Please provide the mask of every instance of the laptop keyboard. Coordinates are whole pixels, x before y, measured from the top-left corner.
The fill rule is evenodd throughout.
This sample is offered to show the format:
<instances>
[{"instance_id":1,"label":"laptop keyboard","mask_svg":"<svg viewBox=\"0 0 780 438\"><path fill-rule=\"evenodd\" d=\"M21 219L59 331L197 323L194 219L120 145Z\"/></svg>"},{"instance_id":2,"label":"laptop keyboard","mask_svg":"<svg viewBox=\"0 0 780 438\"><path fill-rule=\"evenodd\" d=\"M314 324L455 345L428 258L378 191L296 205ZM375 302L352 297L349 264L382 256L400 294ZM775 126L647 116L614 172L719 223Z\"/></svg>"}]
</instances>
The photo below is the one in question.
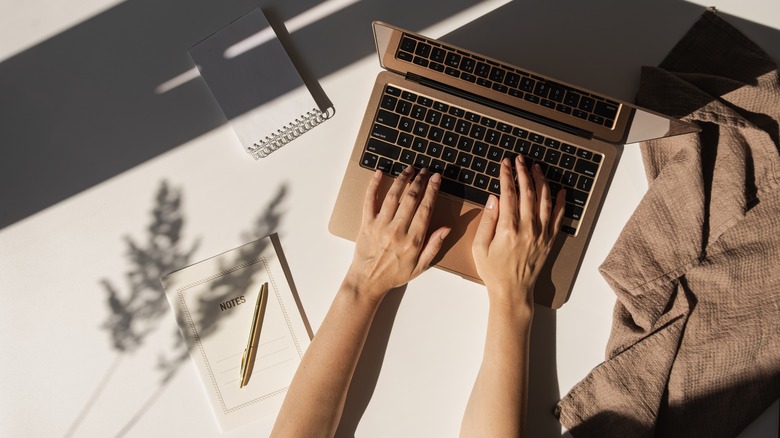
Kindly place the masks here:
<instances>
[{"instance_id":1,"label":"laptop keyboard","mask_svg":"<svg viewBox=\"0 0 780 438\"><path fill-rule=\"evenodd\" d=\"M385 87L361 161L361 167L378 170L396 177L408 165L441 173L443 177L440 191L482 205L486 203L490 193L500 194L499 172L501 160L506 157L513 159L519 154L523 155L527 166L538 163L547 177L553 198L562 187L567 189L565 216L577 222L581 219L602 160L603 155L485 116L389 84ZM561 230L573 235L577 230L565 224Z\"/></svg>"},{"instance_id":2,"label":"laptop keyboard","mask_svg":"<svg viewBox=\"0 0 780 438\"><path fill-rule=\"evenodd\" d=\"M613 128L619 107L619 103L541 78L511 67L480 58L471 54L448 47L429 40L422 41L405 33L396 54L396 58L469 82L545 107L585 120L595 125Z\"/></svg>"}]
</instances>

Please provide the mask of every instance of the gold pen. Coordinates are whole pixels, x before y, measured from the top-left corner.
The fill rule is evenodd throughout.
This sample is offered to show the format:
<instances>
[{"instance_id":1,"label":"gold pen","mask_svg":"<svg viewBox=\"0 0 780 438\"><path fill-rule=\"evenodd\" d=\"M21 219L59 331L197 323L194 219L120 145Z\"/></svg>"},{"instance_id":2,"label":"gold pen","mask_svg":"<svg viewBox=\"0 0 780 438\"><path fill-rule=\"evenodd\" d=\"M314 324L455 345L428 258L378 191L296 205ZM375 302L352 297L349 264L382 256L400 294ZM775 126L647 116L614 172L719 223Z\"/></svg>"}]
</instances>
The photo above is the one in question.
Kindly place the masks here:
<instances>
[{"instance_id":1,"label":"gold pen","mask_svg":"<svg viewBox=\"0 0 780 438\"><path fill-rule=\"evenodd\" d=\"M240 389L247 385L252 371L259 343L260 334L267 302L268 288L268 282L263 283L259 292L254 311L249 338L247 342L247 346L243 353L241 363L241 374Z\"/></svg>"}]
</instances>

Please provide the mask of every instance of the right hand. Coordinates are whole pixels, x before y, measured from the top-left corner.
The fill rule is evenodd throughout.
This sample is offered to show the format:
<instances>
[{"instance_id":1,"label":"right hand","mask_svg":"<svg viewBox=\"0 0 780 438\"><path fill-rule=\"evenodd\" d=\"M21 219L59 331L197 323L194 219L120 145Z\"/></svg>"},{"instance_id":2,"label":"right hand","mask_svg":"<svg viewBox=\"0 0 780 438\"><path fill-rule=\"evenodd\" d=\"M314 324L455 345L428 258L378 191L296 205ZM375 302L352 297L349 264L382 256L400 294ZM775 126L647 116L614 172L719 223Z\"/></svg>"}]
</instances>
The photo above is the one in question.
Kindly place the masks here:
<instances>
[{"instance_id":1,"label":"right hand","mask_svg":"<svg viewBox=\"0 0 780 438\"><path fill-rule=\"evenodd\" d=\"M565 190L559 191L553 208L551 208L550 189L538 165L532 166L532 178L523 163L522 155L515 159L519 191L515 189L510 161L507 157L502 162L500 173L500 200L491 194L486 205L474 239L472 250L478 274L487 287L491 305L505 304L515 308L533 309L533 286L548 255L562 222L565 199Z\"/></svg>"}]
</instances>

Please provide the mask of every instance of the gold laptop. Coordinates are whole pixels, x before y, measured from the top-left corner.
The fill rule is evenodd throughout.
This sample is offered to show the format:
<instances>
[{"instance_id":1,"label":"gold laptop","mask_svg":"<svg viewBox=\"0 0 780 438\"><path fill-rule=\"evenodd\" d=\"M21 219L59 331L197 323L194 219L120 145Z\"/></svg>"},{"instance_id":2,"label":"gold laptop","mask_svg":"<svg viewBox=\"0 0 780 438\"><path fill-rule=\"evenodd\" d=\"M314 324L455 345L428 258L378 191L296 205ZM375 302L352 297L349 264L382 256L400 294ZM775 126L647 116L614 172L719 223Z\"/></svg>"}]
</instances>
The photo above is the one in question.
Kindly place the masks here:
<instances>
[{"instance_id":1,"label":"gold laptop","mask_svg":"<svg viewBox=\"0 0 780 438\"><path fill-rule=\"evenodd\" d=\"M373 22L374 35L381 66L386 70L378 75L340 190L329 225L332 234L355 241L360 225L365 190L377 168L385 172L382 195L405 166L425 167L442 174L442 185L429 230L445 225L452 228L435 266L480 283L471 252L472 241L484 205L490 193L499 194L499 164L502 159L522 154L528 166L537 161L545 172L554 196L564 186L568 192L563 226L535 288L535 302L557 309L568 299L601 206L618 161L622 145L666 136L699 131L697 127L531 71L380 22Z\"/></svg>"}]
</instances>

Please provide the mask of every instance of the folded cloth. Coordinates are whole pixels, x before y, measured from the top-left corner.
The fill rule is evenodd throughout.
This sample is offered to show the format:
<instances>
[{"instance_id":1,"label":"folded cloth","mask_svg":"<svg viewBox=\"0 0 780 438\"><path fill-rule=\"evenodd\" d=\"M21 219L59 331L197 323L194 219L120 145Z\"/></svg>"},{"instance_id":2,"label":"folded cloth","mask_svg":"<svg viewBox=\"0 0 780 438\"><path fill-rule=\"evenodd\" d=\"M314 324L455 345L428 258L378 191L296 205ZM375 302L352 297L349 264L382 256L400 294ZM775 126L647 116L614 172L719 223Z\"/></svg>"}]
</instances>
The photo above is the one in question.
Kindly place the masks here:
<instances>
[{"instance_id":1,"label":"folded cloth","mask_svg":"<svg viewBox=\"0 0 780 438\"><path fill-rule=\"evenodd\" d=\"M657 68L643 67L638 104L700 125L701 133L646 142L641 147L650 188L599 270L618 296L605 360L559 402L556 411L562 424L576 437L586 436L731 437L737 434L780 396L780 143L780 75L767 54L716 14L708 9Z\"/></svg>"}]
</instances>

